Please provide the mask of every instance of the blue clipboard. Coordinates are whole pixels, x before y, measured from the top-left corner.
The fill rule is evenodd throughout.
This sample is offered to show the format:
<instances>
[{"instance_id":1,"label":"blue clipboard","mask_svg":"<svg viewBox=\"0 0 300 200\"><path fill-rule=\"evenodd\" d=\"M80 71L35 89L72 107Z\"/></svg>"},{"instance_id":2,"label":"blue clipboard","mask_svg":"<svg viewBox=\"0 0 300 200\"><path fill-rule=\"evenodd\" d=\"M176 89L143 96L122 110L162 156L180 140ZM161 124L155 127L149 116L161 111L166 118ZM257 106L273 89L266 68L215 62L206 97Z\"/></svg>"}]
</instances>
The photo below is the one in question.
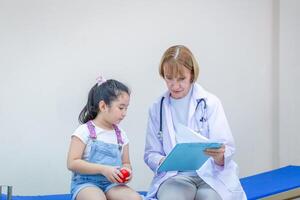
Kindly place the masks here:
<instances>
[{"instance_id":1,"label":"blue clipboard","mask_svg":"<svg viewBox=\"0 0 300 200\"><path fill-rule=\"evenodd\" d=\"M193 171L197 170L208 160L209 156L207 156L204 152L205 149L212 148L220 148L222 145L222 143L218 143L212 142L214 143L179 143L174 147L170 153L166 158L161 164L157 170L158 174L159 172L170 171Z\"/></svg>"}]
</instances>

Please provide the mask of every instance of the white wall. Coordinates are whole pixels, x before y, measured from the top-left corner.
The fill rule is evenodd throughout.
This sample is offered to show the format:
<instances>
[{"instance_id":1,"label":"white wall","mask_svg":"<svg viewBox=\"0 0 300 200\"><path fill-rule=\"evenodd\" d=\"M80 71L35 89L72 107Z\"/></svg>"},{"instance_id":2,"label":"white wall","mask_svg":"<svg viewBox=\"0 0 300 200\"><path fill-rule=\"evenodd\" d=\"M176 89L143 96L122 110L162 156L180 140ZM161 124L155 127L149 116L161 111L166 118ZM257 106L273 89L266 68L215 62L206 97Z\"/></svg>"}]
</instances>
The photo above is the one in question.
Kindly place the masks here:
<instances>
[{"instance_id":1,"label":"white wall","mask_svg":"<svg viewBox=\"0 0 300 200\"><path fill-rule=\"evenodd\" d=\"M280 72L280 85L279 89L280 93L279 103L280 107L280 141L279 145L280 153L280 164L285 165L289 164L298 165L300 164L300 159L299 155L300 149L299 145L300 141L299 127L300 103L299 83L300 77L300 38L299 40L300 32L300 1L296 0L282 0L280 3L280 27L279 31L280 39L280 66L279 70Z\"/></svg>"},{"instance_id":2,"label":"white wall","mask_svg":"<svg viewBox=\"0 0 300 200\"><path fill-rule=\"evenodd\" d=\"M143 155L147 110L150 105L166 87L158 75L158 64L163 51L171 45L178 44L185 44L193 51L201 66L199 82L206 88L221 98L236 141L237 151L235 159L240 167L241 177L276 167L279 161L278 138L278 101L273 97L278 95L278 76L276 58L276 23L276 5L272 0L208 1L201 0L181 1L116 1L66 1L56 0L42 1L0 0L0 128L0 184L9 184L14 186L14 193L25 195L67 193L69 189L70 173L66 168L66 156L71 134L78 125L77 116L85 103L88 91L100 72L107 78L115 78L128 84L133 91L128 115L121 125L126 130L131 141L131 157L135 172L131 186L138 190L146 190L151 180L152 174L143 162ZM290 131L291 136L296 133L292 127ZM293 69L288 69L286 79ZM283 30L290 30L290 25ZM288 48L284 53L288 55ZM285 85L290 86L287 80ZM291 5L287 3L288 10ZM289 95L285 101L289 101Z\"/></svg>"}]
</instances>

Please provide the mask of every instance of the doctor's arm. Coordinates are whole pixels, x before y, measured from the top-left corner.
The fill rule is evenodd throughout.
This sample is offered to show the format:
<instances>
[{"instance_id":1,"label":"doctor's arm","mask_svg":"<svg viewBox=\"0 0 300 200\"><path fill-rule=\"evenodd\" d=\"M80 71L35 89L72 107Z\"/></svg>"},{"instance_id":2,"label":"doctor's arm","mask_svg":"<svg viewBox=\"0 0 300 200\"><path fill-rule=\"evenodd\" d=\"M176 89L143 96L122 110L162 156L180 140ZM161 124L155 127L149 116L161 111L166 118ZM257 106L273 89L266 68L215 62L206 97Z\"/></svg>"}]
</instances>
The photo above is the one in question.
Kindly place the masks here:
<instances>
[{"instance_id":1,"label":"doctor's arm","mask_svg":"<svg viewBox=\"0 0 300 200\"><path fill-rule=\"evenodd\" d=\"M159 126L158 118L154 116L159 116L154 114L153 108L149 110L149 114L147 128L146 138L144 156L144 160L145 162L153 172L155 172L157 168L163 159L164 159L165 155L161 141L159 139L157 134L159 130L158 128Z\"/></svg>"},{"instance_id":2,"label":"doctor's arm","mask_svg":"<svg viewBox=\"0 0 300 200\"><path fill-rule=\"evenodd\" d=\"M209 135L210 139L216 140L222 142L223 144L221 148L217 149L208 149L206 150L207 154L213 157L216 165L226 167L226 165L230 162L235 151L235 146L234 141L228 122L222 105L219 99L216 99L215 104L212 108L209 115L208 120L210 127Z\"/></svg>"}]
</instances>

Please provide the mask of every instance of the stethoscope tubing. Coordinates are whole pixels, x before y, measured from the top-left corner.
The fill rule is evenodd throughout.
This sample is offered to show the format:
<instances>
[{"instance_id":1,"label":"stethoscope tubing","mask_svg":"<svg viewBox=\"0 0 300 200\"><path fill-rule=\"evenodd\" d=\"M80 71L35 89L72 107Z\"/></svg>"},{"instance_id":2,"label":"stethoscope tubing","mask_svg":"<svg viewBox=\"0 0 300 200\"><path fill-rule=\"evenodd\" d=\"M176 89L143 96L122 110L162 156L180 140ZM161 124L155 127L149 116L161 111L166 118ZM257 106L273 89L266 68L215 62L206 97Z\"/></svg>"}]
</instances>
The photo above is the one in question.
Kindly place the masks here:
<instances>
[{"instance_id":1,"label":"stethoscope tubing","mask_svg":"<svg viewBox=\"0 0 300 200\"><path fill-rule=\"evenodd\" d=\"M200 120L203 123L207 121L207 119L205 118L207 118L206 114L207 104L205 99L204 98L200 98L202 99L197 100L197 104L195 110L197 110L200 103L203 102L203 106L202 111L203 114ZM164 95L161 99L160 104L160 117L159 130L158 135L161 140L162 138L162 116L163 106L163 102L165 98Z\"/></svg>"}]
</instances>

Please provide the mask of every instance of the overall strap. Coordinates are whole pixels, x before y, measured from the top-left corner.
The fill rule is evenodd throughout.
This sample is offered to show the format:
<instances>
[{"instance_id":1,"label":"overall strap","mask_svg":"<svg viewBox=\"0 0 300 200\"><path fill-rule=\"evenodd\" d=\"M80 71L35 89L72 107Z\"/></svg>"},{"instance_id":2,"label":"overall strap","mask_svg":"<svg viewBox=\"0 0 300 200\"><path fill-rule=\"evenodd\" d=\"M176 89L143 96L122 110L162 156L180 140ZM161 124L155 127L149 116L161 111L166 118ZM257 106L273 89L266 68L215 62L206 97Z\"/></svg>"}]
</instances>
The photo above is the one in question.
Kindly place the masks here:
<instances>
[{"instance_id":1,"label":"overall strap","mask_svg":"<svg viewBox=\"0 0 300 200\"><path fill-rule=\"evenodd\" d=\"M89 121L86 123L89 131L89 135L91 139L96 139L97 137L95 130L94 124L93 126L91 119L90 121Z\"/></svg>"},{"instance_id":2,"label":"overall strap","mask_svg":"<svg viewBox=\"0 0 300 200\"><path fill-rule=\"evenodd\" d=\"M92 122L91 120L86 123L89 131L89 137L94 140L97 138L96 131L95 132L95 127ZM121 136L121 132L119 128L115 125L113 123L113 128L115 131L117 137L117 141L119 149L120 151L122 148L122 146L124 143Z\"/></svg>"},{"instance_id":3,"label":"overall strap","mask_svg":"<svg viewBox=\"0 0 300 200\"><path fill-rule=\"evenodd\" d=\"M112 125L115 131L117 137L117 141L119 148L120 151L122 148L122 146L124 143L121 136L121 132L117 125L114 124Z\"/></svg>"}]
</instances>

